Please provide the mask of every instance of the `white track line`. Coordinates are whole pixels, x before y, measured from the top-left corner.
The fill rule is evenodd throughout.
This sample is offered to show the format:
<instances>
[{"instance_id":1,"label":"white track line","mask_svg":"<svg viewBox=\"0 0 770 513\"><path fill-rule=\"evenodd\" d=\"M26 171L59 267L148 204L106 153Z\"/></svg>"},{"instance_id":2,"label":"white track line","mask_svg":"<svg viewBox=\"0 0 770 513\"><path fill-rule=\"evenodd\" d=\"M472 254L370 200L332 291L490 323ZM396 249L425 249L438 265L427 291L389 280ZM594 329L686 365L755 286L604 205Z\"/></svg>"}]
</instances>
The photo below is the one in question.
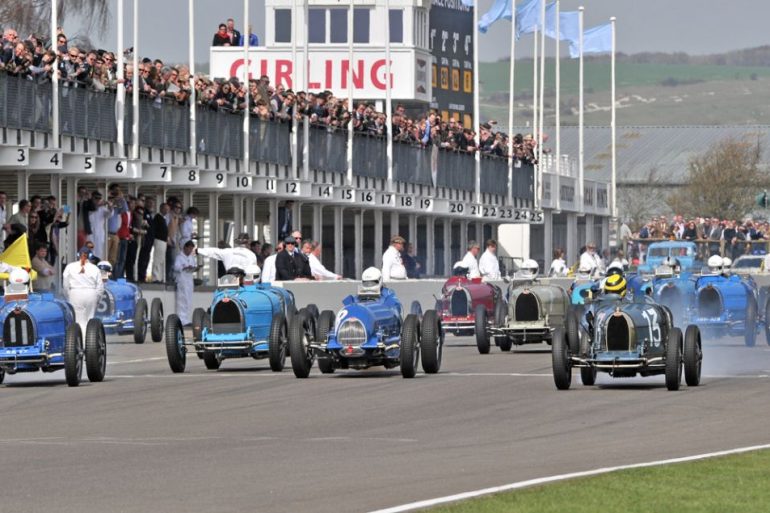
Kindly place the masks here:
<instances>
[{"instance_id":1,"label":"white track line","mask_svg":"<svg viewBox=\"0 0 770 513\"><path fill-rule=\"evenodd\" d=\"M371 513L397 513L416 510L487 495L549 483L582 477L593 476L623 470L656 466L693 461L766 449L770 449L770 444L745 447L678 458L612 467L607 467L586 471L558 475L527 480L500 486L487 488L438 498L425 500L370 512Z\"/></svg>"},{"instance_id":2,"label":"white track line","mask_svg":"<svg viewBox=\"0 0 770 513\"><path fill-rule=\"evenodd\" d=\"M147 358L130 360L113 362L107 362L107 365L117 365L121 364L140 363L147 362L151 361L166 360L166 357L153 357L151 358Z\"/></svg>"}]
</instances>

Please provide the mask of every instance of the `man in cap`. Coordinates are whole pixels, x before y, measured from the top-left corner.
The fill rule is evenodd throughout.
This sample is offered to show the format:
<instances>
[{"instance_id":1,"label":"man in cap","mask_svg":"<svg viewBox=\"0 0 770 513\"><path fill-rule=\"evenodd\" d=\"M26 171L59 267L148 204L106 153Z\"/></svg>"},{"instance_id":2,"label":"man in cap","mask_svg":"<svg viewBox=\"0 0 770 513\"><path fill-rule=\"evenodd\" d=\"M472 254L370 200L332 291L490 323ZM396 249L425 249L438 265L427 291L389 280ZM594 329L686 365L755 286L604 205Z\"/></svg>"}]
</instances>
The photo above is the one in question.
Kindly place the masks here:
<instances>
[{"instance_id":1,"label":"man in cap","mask_svg":"<svg viewBox=\"0 0 770 513\"><path fill-rule=\"evenodd\" d=\"M248 266L257 265L257 259L255 254L249 247L250 237L246 232L240 234L235 241L236 247L232 248L197 248L197 254L218 260L222 262L227 273L232 269L239 269L243 272Z\"/></svg>"},{"instance_id":2,"label":"man in cap","mask_svg":"<svg viewBox=\"0 0 770 513\"><path fill-rule=\"evenodd\" d=\"M103 291L103 283L100 270L93 264L89 260L90 249L84 245L78 252L78 260L67 265L63 273L63 290L74 310L77 323L80 327L81 333L85 336L88 321L94 317L97 303Z\"/></svg>"},{"instance_id":3,"label":"man in cap","mask_svg":"<svg viewBox=\"0 0 770 513\"><path fill-rule=\"evenodd\" d=\"M470 241L467 246L467 251L461 262L462 266L468 268L468 278L473 279L481 276L477 259L480 251L480 245L475 241Z\"/></svg>"},{"instance_id":4,"label":"man in cap","mask_svg":"<svg viewBox=\"0 0 770 513\"><path fill-rule=\"evenodd\" d=\"M407 278L406 270L401 255L405 245L405 239L399 235L396 235L391 238L389 247L384 253L382 257L382 277L383 281L402 280Z\"/></svg>"},{"instance_id":5,"label":"man in cap","mask_svg":"<svg viewBox=\"0 0 770 513\"><path fill-rule=\"evenodd\" d=\"M279 281L287 281L294 280L297 276L297 270L296 261L294 258L294 254L296 247L296 241L294 237L290 236L284 239L284 243L285 249L277 254L275 263L276 269L276 279Z\"/></svg>"},{"instance_id":6,"label":"man in cap","mask_svg":"<svg viewBox=\"0 0 770 513\"><path fill-rule=\"evenodd\" d=\"M194 284L193 272L197 271L198 267L195 255L195 244L190 240L185 243L182 251L176 257L173 269L176 275L176 312L184 326L191 323L192 305L191 307Z\"/></svg>"}]
</instances>

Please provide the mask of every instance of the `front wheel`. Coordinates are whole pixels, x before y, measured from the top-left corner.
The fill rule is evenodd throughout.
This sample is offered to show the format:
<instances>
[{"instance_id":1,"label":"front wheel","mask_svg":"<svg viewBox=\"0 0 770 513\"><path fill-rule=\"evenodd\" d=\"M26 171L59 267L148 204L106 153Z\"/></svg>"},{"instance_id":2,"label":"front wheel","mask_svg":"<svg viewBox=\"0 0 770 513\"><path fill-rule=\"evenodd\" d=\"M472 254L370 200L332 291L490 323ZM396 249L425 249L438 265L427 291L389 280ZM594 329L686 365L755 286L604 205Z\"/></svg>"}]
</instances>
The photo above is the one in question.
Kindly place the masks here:
<instances>
[{"instance_id":1,"label":"front wheel","mask_svg":"<svg viewBox=\"0 0 770 513\"><path fill-rule=\"evenodd\" d=\"M419 347L418 334L420 329L420 325L418 316L414 314L408 314L402 326L400 342L400 367L401 373L404 378L412 378L415 376L419 358Z\"/></svg>"},{"instance_id":2,"label":"front wheel","mask_svg":"<svg viewBox=\"0 0 770 513\"><path fill-rule=\"evenodd\" d=\"M183 328L181 321L176 314L171 314L165 322L165 342L168 361L172 372L177 373L184 373L186 365L186 352Z\"/></svg>"},{"instance_id":3,"label":"front wheel","mask_svg":"<svg viewBox=\"0 0 770 513\"><path fill-rule=\"evenodd\" d=\"M680 328L672 328L667 341L665 363L665 380L668 390L673 391L679 390L681 382L682 372L682 334Z\"/></svg>"},{"instance_id":4,"label":"front wheel","mask_svg":"<svg viewBox=\"0 0 770 513\"><path fill-rule=\"evenodd\" d=\"M221 361L217 356L215 352L211 351L203 351L203 358L205 367L209 370L216 370L220 367Z\"/></svg>"},{"instance_id":5,"label":"front wheel","mask_svg":"<svg viewBox=\"0 0 770 513\"><path fill-rule=\"evenodd\" d=\"M570 354L566 336L562 336L553 338L552 345L552 365L554 382L558 390L566 390L570 388L572 374L571 370Z\"/></svg>"},{"instance_id":6,"label":"front wheel","mask_svg":"<svg viewBox=\"0 0 770 513\"><path fill-rule=\"evenodd\" d=\"M752 295L748 301L745 321L744 336L744 342L747 347L754 347L756 342L757 307L757 304Z\"/></svg>"},{"instance_id":7,"label":"front wheel","mask_svg":"<svg viewBox=\"0 0 770 513\"><path fill-rule=\"evenodd\" d=\"M422 357L422 368L426 374L438 373L440 369L442 359L444 336L439 318L435 310L429 310L424 313L421 326L421 333L420 346Z\"/></svg>"},{"instance_id":8,"label":"front wheel","mask_svg":"<svg viewBox=\"0 0 770 513\"><path fill-rule=\"evenodd\" d=\"M288 341L289 347L289 352L292 365L292 370L297 378L307 378L312 367L313 359L313 354L310 345L315 331L312 314L303 308L293 319L289 327Z\"/></svg>"},{"instance_id":9,"label":"front wheel","mask_svg":"<svg viewBox=\"0 0 770 513\"><path fill-rule=\"evenodd\" d=\"M597 369L592 366L580 368L581 381L584 386L593 386L595 383L597 375ZM580 349L580 357L585 358L589 358L591 355L591 341L587 335L580 337L580 341L579 345Z\"/></svg>"},{"instance_id":10,"label":"front wheel","mask_svg":"<svg viewBox=\"0 0 770 513\"><path fill-rule=\"evenodd\" d=\"M88 379L92 382L102 382L106 373L106 339L103 326L99 319L90 319L87 325L85 349L86 347L86 368Z\"/></svg>"},{"instance_id":11,"label":"front wheel","mask_svg":"<svg viewBox=\"0 0 770 513\"><path fill-rule=\"evenodd\" d=\"M192 316L192 334L194 342L198 342L202 341L202 332L204 325L204 320L208 315L205 309L199 307L194 309Z\"/></svg>"},{"instance_id":12,"label":"front wheel","mask_svg":"<svg viewBox=\"0 0 770 513\"><path fill-rule=\"evenodd\" d=\"M322 344L326 344L329 333L333 330L335 319L335 313L330 310L325 310L320 313L316 327L316 342ZM335 370L334 361L330 355L325 358L319 357L317 360L319 369L322 374L332 374Z\"/></svg>"},{"instance_id":13,"label":"front wheel","mask_svg":"<svg viewBox=\"0 0 770 513\"><path fill-rule=\"evenodd\" d=\"M162 341L164 333L164 315L162 301L158 298L154 298L151 303L150 314L150 327L152 341L157 343Z\"/></svg>"},{"instance_id":14,"label":"front wheel","mask_svg":"<svg viewBox=\"0 0 770 513\"><path fill-rule=\"evenodd\" d=\"M487 312L484 305L477 305L475 312L475 332L477 348L480 354L488 354L490 350L490 337L487 328Z\"/></svg>"},{"instance_id":15,"label":"front wheel","mask_svg":"<svg viewBox=\"0 0 770 513\"><path fill-rule=\"evenodd\" d=\"M765 312L764 322L764 327L766 342L770 346L770 300L766 300L764 312Z\"/></svg>"},{"instance_id":16,"label":"front wheel","mask_svg":"<svg viewBox=\"0 0 770 513\"><path fill-rule=\"evenodd\" d=\"M701 338L699 328L695 325L689 325L686 329L684 339L684 350L683 354L685 381L688 386L698 386L701 380L702 354L702 349Z\"/></svg>"},{"instance_id":17,"label":"front wheel","mask_svg":"<svg viewBox=\"0 0 770 513\"><path fill-rule=\"evenodd\" d=\"M268 342L268 357L271 370L275 372L281 372L285 365L287 341L287 324L284 315L279 312L273 315L271 325L270 334ZM291 316L296 318L296 315Z\"/></svg>"},{"instance_id":18,"label":"front wheel","mask_svg":"<svg viewBox=\"0 0 770 513\"><path fill-rule=\"evenodd\" d=\"M75 387L79 385L81 380L83 359L82 342L82 337L79 325L74 322L67 327L65 337L64 357L65 365L65 378L68 386Z\"/></svg>"},{"instance_id":19,"label":"front wheel","mask_svg":"<svg viewBox=\"0 0 770 513\"><path fill-rule=\"evenodd\" d=\"M134 337L134 342L137 344L144 344L147 332L147 318L148 308L146 298L141 298L136 302L133 322L134 324L134 329L133 333Z\"/></svg>"}]
</instances>

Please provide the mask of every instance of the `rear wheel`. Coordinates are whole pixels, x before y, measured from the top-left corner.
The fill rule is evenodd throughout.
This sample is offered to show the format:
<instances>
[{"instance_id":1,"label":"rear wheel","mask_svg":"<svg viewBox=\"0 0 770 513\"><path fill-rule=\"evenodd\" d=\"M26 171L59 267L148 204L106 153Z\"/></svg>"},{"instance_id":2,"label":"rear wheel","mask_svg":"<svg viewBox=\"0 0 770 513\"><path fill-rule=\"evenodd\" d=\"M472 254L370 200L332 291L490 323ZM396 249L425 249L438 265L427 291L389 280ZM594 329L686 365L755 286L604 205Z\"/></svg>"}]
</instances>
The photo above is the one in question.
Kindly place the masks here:
<instances>
[{"instance_id":1,"label":"rear wheel","mask_svg":"<svg viewBox=\"0 0 770 513\"><path fill-rule=\"evenodd\" d=\"M504 352L509 352L512 347L512 340L504 335L495 336L495 344Z\"/></svg>"},{"instance_id":2,"label":"rear wheel","mask_svg":"<svg viewBox=\"0 0 770 513\"><path fill-rule=\"evenodd\" d=\"M208 370L217 370L220 366L221 362L218 358L215 352L211 351L203 351L203 358L205 366Z\"/></svg>"},{"instance_id":3,"label":"rear wheel","mask_svg":"<svg viewBox=\"0 0 770 513\"><path fill-rule=\"evenodd\" d=\"M581 350L580 341L580 318L581 312L578 310L570 310L567 315L565 326L566 332L567 342L572 353L576 354Z\"/></svg>"},{"instance_id":4,"label":"rear wheel","mask_svg":"<svg viewBox=\"0 0 770 513\"><path fill-rule=\"evenodd\" d=\"M424 313L421 325L421 331L420 346L422 358L422 368L426 374L431 374L439 372L442 359L444 336L436 310L429 310Z\"/></svg>"},{"instance_id":5,"label":"rear wheel","mask_svg":"<svg viewBox=\"0 0 770 513\"><path fill-rule=\"evenodd\" d=\"M99 319L90 319L87 325L85 349L86 347L86 370L89 381L94 382L102 382L106 373L106 340L103 325Z\"/></svg>"},{"instance_id":6,"label":"rear wheel","mask_svg":"<svg viewBox=\"0 0 770 513\"><path fill-rule=\"evenodd\" d=\"M418 316L414 314L408 314L402 326L400 342L400 370L404 378L412 378L415 376L419 358L419 347L418 334L420 329L420 325Z\"/></svg>"},{"instance_id":7,"label":"rear wheel","mask_svg":"<svg viewBox=\"0 0 770 513\"><path fill-rule=\"evenodd\" d=\"M754 347L756 342L757 305L756 301L753 296L750 296L748 301L745 321L744 338L745 345L748 347Z\"/></svg>"},{"instance_id":8,"label":"rear wheel","mask_svg":"<svg viewBox=\"0 0 770 513\"><path fill-rule=\"evenodd\" d=\"M764 321L764 326L766 341L767 344L770 345L770 300L766 301L764 310L765 314Z\"/></svg>"},{"instance_id":9,"label":"rear wheel","mask_svg":"<svg viewBox=\"0 0 770 513\"><path fill-rule=\"evenodd\" d=\"M314 318L312 319L318 320L319 316L320 315L319 310L316 304L311 303L307 305L305 309L306 309L309 314Z\"/></svg>"},{"instance_id":10,"label":"rear wheel","mask_svg":"<svg viewBox=\"0 0 770 513\"><path fill-rule=\"evenodd\" d=\"M287 323L282 313L273 314L268 345L268 352L270 368L275 372L281 372L285 365L287 341Z\"/></svg>"},{"instance_id":11,"label":"rear wheel","mask_svg":"<svg viewBox=\"0 0 770 513\"><path fill-rule=\"evenodd\" d=\"M669 335L666 347L665 372L665 380L668 390L675 391L680 388L682 373L682 356L681 352L682 340L682 334L680 329L673 327Z\"/></svg>"},{"instance_id":12,"label":"rear wheel","mask_svg":"<svg viewBox=\"0 0 770 513\"><path fill-rule=\"evenodd\" d=\"M65 337L64 357L65 365L65 378L68 386L72 387L79 386L82 374L83 355L82 346L82 337L79 325L74 323L67 326Z\"/></svg>"},{"instance_id":13,"label":"rear wheel","mask_svg":"<svg viewBox=\"0 0 770 513\"><path fill-rule=\"evenodd\" d=\"M685 381L688 386L699 386L701 378L702 356L702 349L701 338L699 328L695 325L689 325L686 329L684 339L684 350L683 354Z\"/></svg>"},{"instance_id":14,"label":"rear wheel","mask_svg":"<svg viewBox=\"0 0 770 513\"><path fill-rule=\"evenodd\" d=\"M312 367L313 359L313 355L312 350L309 345L314 335L315 329L312 315L305 309L301 309L297 315L295 315L289 327L288 341L289 345L289 352L292 365L292 370L297 378L307 378Z\"/></svg>"},{"instance_id":15,"label":"rear wheel","mask_svg":"<svg viewBox=\"0 0 770 513\"><path fill-rule=\"evenodd\" d=\"M168 361L172 372L177 373L181 373L185 371L186 363L186 352L183 328L181 321L176 314L171 314L165 322L165 342Z\"/></svg>"},{"instance_id":16,"label":"rear wheel","mask_svg":"<svg viewBox=\"0 0 770 513\"><path fill-rule=\"evenodd\" d=\"M506 319L508 312L507 306L505 302L502 298L498 298L495 304L495 327L501 327L505 325Z\"/></svg>"},{"instance_id":17,"label":"rear wheel","mask_svg":"<svg viewBox=\"0 0 770 513\"><path fill-rule=\"evenodd\" d=\"M552 365L554 382L558 390L566 390L570 388L571 382L571 369L570 354L566 336L554 337L552 344Z\"/></svg>"},{"instance_id":18,"label":"rear wheel","mask_svg":"<svg viewBox=\"0 0 770 513\"><path fill-rule=\"evenodd\" d=\"M141 298L136 302L133 322L134 324L134 342L137 344L142 344L146 341L147 327L147 318L148 308L146 298Z\"/></svg>"},{"instance_id":19,"label":"rear wheel","mask_svg":"<svg viewBox=\"0 0 770 513\"><path fill-rule=\"evenodd\" d=\"M198 342L202 341L202 331L203 327L204 319L208 315L204 309L199 307L194 309L192 316L192 336L194 342Z\"/></svg>"},{"instance_id":20,"label":"rear wheel","mask_svg":"<svg viewBox=\"0 0 770 513\"><path fill-rule=\"evenodd\" d=\"M488 354L490 350L490 338L487 329L487 312L484 305L477 305L475 312L475 332L477 348L480 354Z\"/></svg>"},{"instance_id":21,"label":"rear wheel","mask_svg":"<svg viewBox=\"0 0 770 513\"><path fill-rule=\"evenodd\" d=\"M164 334L164 317L163 306L160 298L154 298L151 303L150 314L151 337L154 343L161 342Z\"/></svg>"},{"instance_id":22,"label":"rear wheel","mask_svg":"<svg viewBox=\"0 0 770 513\"><path fill-rule=\"evenodd\" d=\"M325 310L320 313L316 327L316 342L323 344L327 343L328 334L333 330L335 318L335 313L330 310ZM327 357L318 357L317 359L319 370L324 374L330 374L335 372L334 362L329 354Z\"/></svg>"}]
</instances>

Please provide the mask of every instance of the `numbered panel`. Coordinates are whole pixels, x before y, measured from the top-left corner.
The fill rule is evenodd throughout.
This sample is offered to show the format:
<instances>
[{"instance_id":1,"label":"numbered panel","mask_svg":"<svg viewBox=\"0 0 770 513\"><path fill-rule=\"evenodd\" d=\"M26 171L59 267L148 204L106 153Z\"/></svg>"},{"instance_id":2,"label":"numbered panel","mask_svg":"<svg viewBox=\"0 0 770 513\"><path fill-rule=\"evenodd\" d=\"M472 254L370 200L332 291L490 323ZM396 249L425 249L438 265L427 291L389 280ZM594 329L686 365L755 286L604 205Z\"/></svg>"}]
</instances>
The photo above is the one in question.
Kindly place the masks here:
<instances>
[{"instance_id":1,"label":"numbered panel","mask_svg":"<svg viewBox=\"0 0 770 513\"><path fill-rule=\"evenodd\" d=\"M357 201L357 191L350 187L341 187L336 189L337 196L335 199L344 203L353 203Z\"/></svg>"},{"instance_id":2,"label":"numbered panel","mask_svg":"<svg viewBox=\"0 0 770 513\"><path fill-rule=\"evenodd\" d=\"M335 196L334 186L326 184L315 184L312 189L312 197L319 200L330 201L334 200Z\"/></svg>"},{"instance_id":3,"label":"numbered panel","mask_svg":"<svg viewBox=\"0 0 770 513\"><path fill-rule=\"evenodd\" d=\"M25 146L2 146L0 149L0 167L8 167L13 168L28 167L30 160L30 149Z\"/></svg>"},{"instance_id":4,"label":"numbered panel","mask_svg":"<svg viewBox=\"0 0 770 513\"><path fill-rule=\"evenodd\" d=\"M537 210L526 209L506 207L497 207L497 218L512 223L541 224L544 222L544 216L543 211Z\"/></svg>"},{"instance_id":5,"label":"numbered panel","mask_svg":"<svg viewBox=\"0 0 770 513\"><path fill-rule=\"evenodd\" d=\"M30 153L30 157L29 166L30 170L41 170L46 171L57 170L61 170L63 165L62 150L41 150L33 149Z\"/></svg>"},{"instance_id":6,"label":"numbered panel","mask_svg":"<svg viewBox=\"0 0 770 513\"><path fill-rule=\"evenodd\" d=\"M130 179L128 180L142 178L142 164L138 161L132 161L130 162L124 159L103 158L97 157L93 159L96 170L96 174L111 180Z\"/></svg>"},{"instance_id":7,"label":"numbered panel","mask_svg":"<svg viewBox=\"0 0 770 513\"><path fill-rule=\"evenodd\" d=\"M253 192L264 194L276 194L278 187L278 179L271 177L253 177Z\"/></svg>"}]
</instances>

